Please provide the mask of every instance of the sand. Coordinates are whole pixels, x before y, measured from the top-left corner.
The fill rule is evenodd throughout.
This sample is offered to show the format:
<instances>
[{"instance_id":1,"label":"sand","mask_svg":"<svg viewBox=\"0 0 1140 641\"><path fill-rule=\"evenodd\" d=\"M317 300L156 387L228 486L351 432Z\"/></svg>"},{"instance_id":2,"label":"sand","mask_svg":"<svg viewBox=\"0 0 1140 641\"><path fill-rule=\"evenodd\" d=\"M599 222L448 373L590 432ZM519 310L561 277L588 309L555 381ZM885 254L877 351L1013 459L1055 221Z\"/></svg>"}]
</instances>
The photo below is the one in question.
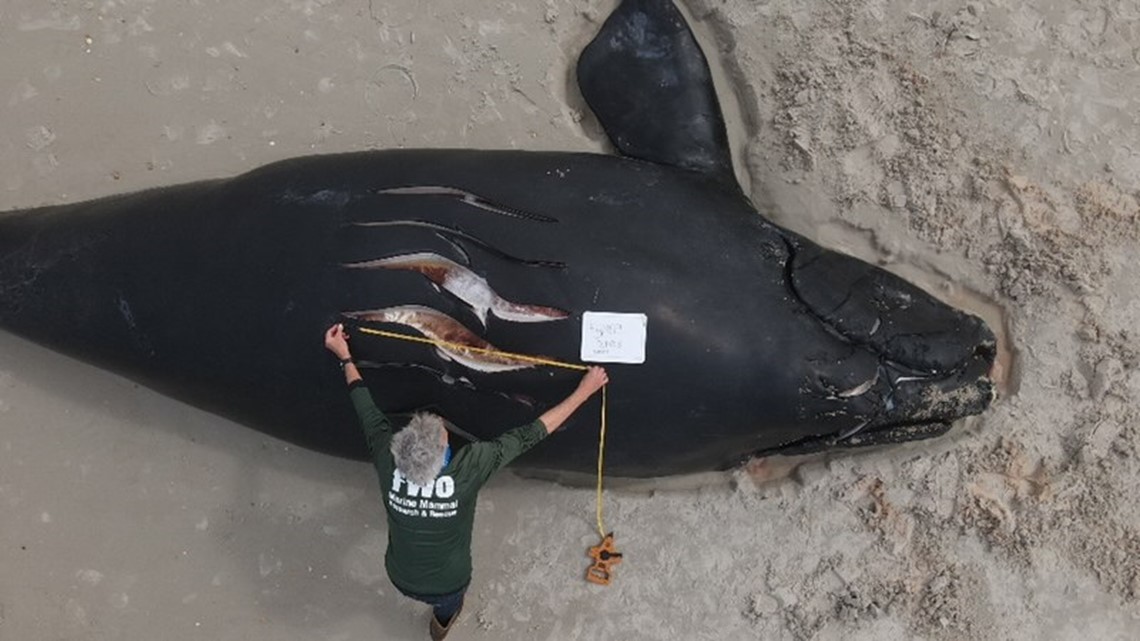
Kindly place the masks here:
<instances>
[{"instance_id":1,"label":"sand","mask_svg":"<svg viewBox=\"0 0 1140 641\"><path fill-rule=\"evenodd\" d=\"M1007 386L1000 404L939 440L809 461L783 479L761 480L789 462L770 459L731 474L621 488L607 494L605 518L626 558L608 589L585 583L586 547L595 543L592 491L502 474L482 494L476 525L476 570L467 608L452 639L1119 640L1140 638L1140 429L1136 417L1140 277L1133 268L1140 237L1140 5L1106 0L936 2L695 0L685 4L716 71L742 180L765 215L821 242L879 263L990 319L1006 338ZM305 154L394 147L502 148L604 151L608 146L573 85L572 64L613 1L358 0L6 1L0 9L0 209L64 202L242 172L270 161ZM426 607L399 598L382 571L385 525L371 467L298 449L9 335L0 338L0 640L83 639L426 639Z\"/></svg>"}]
</instances>

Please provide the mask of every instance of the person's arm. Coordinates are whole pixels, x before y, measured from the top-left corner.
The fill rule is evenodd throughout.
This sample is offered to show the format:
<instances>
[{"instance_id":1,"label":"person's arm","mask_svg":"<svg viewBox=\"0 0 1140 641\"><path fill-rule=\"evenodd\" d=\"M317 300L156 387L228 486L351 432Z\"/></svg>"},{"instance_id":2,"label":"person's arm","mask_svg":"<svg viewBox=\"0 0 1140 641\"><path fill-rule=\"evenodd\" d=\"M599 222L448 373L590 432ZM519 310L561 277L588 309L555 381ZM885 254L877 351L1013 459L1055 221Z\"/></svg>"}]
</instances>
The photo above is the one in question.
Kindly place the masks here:
<instances>
[{"instance_id":1,"label":"person's arm","mask_svg":"<svg viewBox=\"0 0 1140 641\"><path fill-rule=\"evenodd\" d=\"M463 449L463 455L473 462L473 467L477 470L476 475L477 483L481 485L494 473L534 446L563 424L583 403L608 382L606 371L599 367L591 367L583 377L574 392L531 423L513 429L490 441L472 443Z\"/></svg>"},{"instance_id":2,"label":"person's arm","mask_svg":"<svg viewBox=\"0 0 1140 641\"><path fill-rule=\"evenodd\" d=\"M593 365L588 370L573 393L556 405L542 414L539 419L545 427L548 434L552 433L560 427L572 414L596 392L608 383L608 376L604 369Z\"/></svg>"},{"instance_id":3,"label":"person's arm","mask_svg":"<svg viewBox=\"0 0 1140 641\"><path fill-rule=\"evenodd\" d=\"M385 442L391 435L391 426L386 416L376 406L369 390L363 384L363 380L354 362L347 342L348 338L342 324L335 324L327 330L325 336L325 347L338 358L343 369L351 400L359 418L370 451L375 455L378 450L386 446Z\"/></svg>"},{"instance_id":4,"label":"person's arm","mask_svg":"<svg viewBox=\"0 0 1140 641\"><path fill-rule=\"evenodd\" d=\"M346 383L350 386L357 381L363 380L352 358L343 325L338 323L329 328L325 334L325 347L336 356L340 362L345 375Z\"/></svg>"}]
</instances>

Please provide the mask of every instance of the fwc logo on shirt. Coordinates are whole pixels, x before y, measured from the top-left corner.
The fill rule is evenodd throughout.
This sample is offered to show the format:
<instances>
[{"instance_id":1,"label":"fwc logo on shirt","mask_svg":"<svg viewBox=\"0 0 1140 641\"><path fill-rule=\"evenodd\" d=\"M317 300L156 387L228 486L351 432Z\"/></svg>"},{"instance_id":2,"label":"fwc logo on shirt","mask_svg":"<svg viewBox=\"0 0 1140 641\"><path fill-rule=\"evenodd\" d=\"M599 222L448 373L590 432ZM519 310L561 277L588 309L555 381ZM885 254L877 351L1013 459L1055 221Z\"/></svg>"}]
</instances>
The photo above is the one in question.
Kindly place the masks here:
<instances>
[{"instance_id":1,"label":"fwc logo on shirt","mask_svg":"<svg viewBox=\"0 0 1140 641\"><path fill-rule=\"evenodd\" d=\"M458 500L444 501L434 501L429 499L449 499L455 494L455 480L449 475L440 476L431 484L423 486L412 483L397 469L393 472L392 487L388 494L389 505L394 511L404 515L437 518L444 518L457 515Z\"/></svg>"}]
</instances>

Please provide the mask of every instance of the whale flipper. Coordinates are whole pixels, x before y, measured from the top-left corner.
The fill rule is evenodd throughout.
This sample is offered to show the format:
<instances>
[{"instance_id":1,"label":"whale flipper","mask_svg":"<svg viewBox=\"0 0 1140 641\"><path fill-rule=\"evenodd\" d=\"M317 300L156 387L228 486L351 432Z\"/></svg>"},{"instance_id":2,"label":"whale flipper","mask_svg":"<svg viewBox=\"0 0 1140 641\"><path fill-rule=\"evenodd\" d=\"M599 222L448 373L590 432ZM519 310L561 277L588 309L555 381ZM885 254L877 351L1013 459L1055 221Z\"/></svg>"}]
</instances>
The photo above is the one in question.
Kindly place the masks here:
<instances>
[{"instance_id":1,"label":"whale flipper","mask_svg":"<svg viewBox=\"0 0 1140 641\"><path fill-rule=\"evenodd\" d=\"M706 173L730 183L735 181L726 130L707 62L683 16L670 0L625 0L610 16L594 39L581 53L577 67L578 84L584 97L618 151L626 156Z\"/></svg>"}]
</instances>

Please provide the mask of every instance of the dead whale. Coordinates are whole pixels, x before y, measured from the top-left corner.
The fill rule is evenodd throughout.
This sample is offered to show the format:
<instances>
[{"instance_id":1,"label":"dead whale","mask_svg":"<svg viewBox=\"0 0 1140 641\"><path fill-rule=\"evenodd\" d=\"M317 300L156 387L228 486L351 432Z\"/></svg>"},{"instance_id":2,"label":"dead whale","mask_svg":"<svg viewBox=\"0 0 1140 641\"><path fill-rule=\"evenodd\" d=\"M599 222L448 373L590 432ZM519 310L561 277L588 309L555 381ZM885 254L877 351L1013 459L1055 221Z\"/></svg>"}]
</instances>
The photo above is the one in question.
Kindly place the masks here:
<instances>
[{"instance_id":1,"label":"dead whale","mask_svg":"<svg viewBox=\"0 0 1140 641\"><path fill-rule=\"evenodd\" d=\"M994 336L986 325L882 269L817 245L761 217L733 178L724 124L705 59L678 10L667 0L625 0L606 22L578 61L579 86L618 152L614 155L482 150L395 150L291 159L231 178L0 215L0 326L301 446L359 459L367 455L338 372L318 340L329 323L346 318L351 326L379 328L568 361L578 360L586 312L634 313L645 316L644 363L611 365L607 472L618 476L649 477L725 468L756 454L794 453L923 439L944 433L956 419L982 412L993 399ZM352 340L369 386L385 411L433 410L474 438L487 438L529 420L570 390L578 374L466 351L377 338L357 332ZM525 470L590 472L595 468L597 406L580 411L559 437L543 444L515 463Z\"/></svg>"}]
</instances>

